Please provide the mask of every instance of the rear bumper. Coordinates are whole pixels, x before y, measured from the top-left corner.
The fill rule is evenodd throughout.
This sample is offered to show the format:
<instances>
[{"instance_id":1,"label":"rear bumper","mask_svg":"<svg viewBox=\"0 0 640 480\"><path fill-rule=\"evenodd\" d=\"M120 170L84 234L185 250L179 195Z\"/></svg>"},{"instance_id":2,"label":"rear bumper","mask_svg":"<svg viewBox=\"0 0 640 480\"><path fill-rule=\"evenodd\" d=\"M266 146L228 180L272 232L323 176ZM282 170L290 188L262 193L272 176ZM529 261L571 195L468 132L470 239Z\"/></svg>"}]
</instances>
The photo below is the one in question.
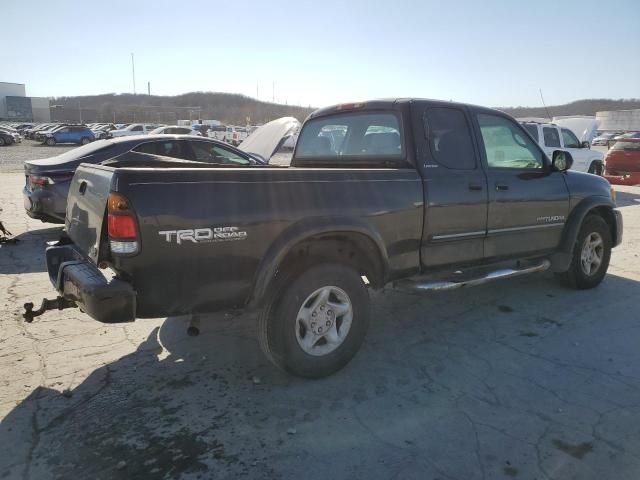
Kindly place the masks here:
<instances>
[{"instance_id":1,"label":"rear bumper","mask_svg":"<svg viewBox=\"0 0 640 480\"><path fill-rule=\"evenodd\" d=\"M617 209L613 209L613 211L615 222L615 237L613 240L613 247L619 246L622 241L623 235L623 222L622 213Z\"/></svg>"},{"instance_id":2,"label":"rear bumper","mask_svg":"<svg viewBox=\"0 0 640 480\"><path fill-rule=\"evenodd\" d=\"M80 309L96 320L105 323L118 323L135 321L136 312L136 293L130 284L118 278L107 279L96 266L85 259L70 245L47 247L46 254L46 261L48 273L52 283L61 296L76 303Z\"/></svg>"},{"instance_id":3,"label":"rear bumper","mask_svg":"<svg viewBox=\"0 0 640 480\"><path fill-rule=\"evenodd\" d=\"M41 220L46 222L57 223L64 223L66 203L66 199L59 198L54 192L43 190L28 190L25 186L23 189L23 201L25 210L28 216L32 218Z\"/></svg>"}]
</instances>

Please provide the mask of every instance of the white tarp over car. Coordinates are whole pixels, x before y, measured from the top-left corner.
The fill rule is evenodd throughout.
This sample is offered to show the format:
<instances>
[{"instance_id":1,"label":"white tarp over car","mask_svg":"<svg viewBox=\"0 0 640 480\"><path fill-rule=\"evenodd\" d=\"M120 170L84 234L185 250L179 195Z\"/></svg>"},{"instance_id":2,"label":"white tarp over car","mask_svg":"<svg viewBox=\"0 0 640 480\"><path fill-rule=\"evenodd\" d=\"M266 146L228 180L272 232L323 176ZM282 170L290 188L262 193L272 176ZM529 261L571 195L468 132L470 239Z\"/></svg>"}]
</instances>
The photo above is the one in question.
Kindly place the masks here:
<instances>
[{"instance_id":1,"label":"white tarp over car","mask_svg":"<svg viewBox=\"0 0 640 480\"><path fill-rule=\"evenodd\" d=\"M272 121L258 128L246 139L237 148L247 153L258 157L267 163L271 158L280 148L296 131L302 125L299 121L292 117L283 117Z\"/></svg>"}]
</instances>

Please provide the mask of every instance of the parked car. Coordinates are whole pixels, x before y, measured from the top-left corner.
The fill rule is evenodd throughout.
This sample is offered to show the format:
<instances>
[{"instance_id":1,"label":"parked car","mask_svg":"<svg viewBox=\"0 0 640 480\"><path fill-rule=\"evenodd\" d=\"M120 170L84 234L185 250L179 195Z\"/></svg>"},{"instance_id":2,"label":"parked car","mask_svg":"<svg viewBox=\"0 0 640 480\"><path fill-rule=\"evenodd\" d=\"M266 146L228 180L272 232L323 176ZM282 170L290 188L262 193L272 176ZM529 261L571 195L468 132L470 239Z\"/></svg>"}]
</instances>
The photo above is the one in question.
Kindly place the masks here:
<instances>
[{"instance_id":1,"label":"parked car","mask_svg":"<svg viewBox=\"0 0 640 480\"><path fill-rule=\"evenodd\" d=\"M39 124L30 129L26 129L24 132L25 137L29 139L35 139L35 136L38 132L51 129L52 128L54 128L61 124L51 123L42 123L44 124Z\"/></svg>"},{"instance_id":2,"label":"parked car","mask_svg":"<svg viewBox=\"0 0 640 480\"><path fill-rule=\"evenodd\" d=\"M623 140L631 138L640 138L640 132L628 132L624 133L614 137L613 140Z\"/></svg>"},{"instance_id":3,"label":"parked car","mask_svg":"<svg viewBox=\"0 0 640 480\"><path fill-rule=\"evenodd\" d=\"M96 139L104 139L108 138L109 132L116 129L116 127L112 124L102 124L98 126L93 128L92 129L92 130Z\"/></svg>"},{"instance_id":4,"label":"parked car","mask_svg":"<svg viewBox=\"0 0 640 480\"><path fill-rule=\"evenodd\" d=\"M256 311L259 344L275 365L302 377L324 377L344 367L358 351L368 329L370 309L368 289L380 289L386 285L417 291L441 291L551 269L563 283L579 289L594 288L604 279L612 250L622 239L622 214L616 209L609 183L602 178L570 170L572 154L557 148L550 158L514 118L495 110L450 102L398 99L333 106L311 113L301 130L290 167L250 166L243 168L117 168L84 164L77 169L69 193L66 219L68 239L46 251L47 270L61 300L47 303L36 313L26 308L26 320L47 309L76 306L97 320L110 323L238 308ZM336 149L322 132L339 126L347 132ZM116 274L108 280L99 269L108 267Z\"/></svg>"},{"instance_id":5,"label":"parked car","mask_svg":"<svg viewBox=\"0 0 640 480\"><path fill-rule=\"evenodd\" d=\"M227 126L225 134L222 140L235 146L236 146L246 139L248 135L246 128L242 127Z\"/></svg>"},{"instance_id":6,"label":"parked car","mask_svg":"<svg viewBox=\"0 0 640 480\"><path fill-rule=\"evenodd\" d=\"M124 155L130 152L166 156L192 161L235 166L255 165L263 163L258 155L251 155L221 142L206 138L195 138L191 136L175 135L162 135L136 136L96 141L92 143L47 159L26 161L24 165L26 182L23 193L26 212L30 217L53 223L63 223L65 219L66 200L70 182L76 168L82 163L98 164L105 161L122 159Z\"/></svg>"},{"instance_id":7,"label":"parked car","mask_svg":"<svg viewBox=\"0 0 640 480\"><path fill-rule=\"evenodd\" d=\"M1 131L11 136L13 140L12 143L21 143L22 139L20 133L16 130L4 126L0 126L0 131Z\"/></svg>"},{"instance_id":8,"label":"parked car","mask_svg":"<svg viewBox=\"0 0 640 480\"><path fill-rule=\"evenodd\" d=\"M15 134L3 129L0 129L0 146L11 145L17 142L19 142L18 137L19 139L19 134Z\"/></svg>"},{"instance_id":9,"label":"parked car","mask_svg":"<svg viewBox=\"0 0 640 480\"><path fill-rule=\"evenodd\" d=\"M612 133L605 133L603 134L598 136L593 139L592 145L595 146L608 146L610 140L612 140L618 134Z\"/></svg>"},{"instance_id":10,"label":"parked car","mask_svg":"<svg viewBox=\"0 0 640 480\"><path fill-rule=\"evenodd\" d=\"M162 126L155 129L149 132L150 135L157 134L177 134L186 135L201 136L200 132L189 127L173 125L174 126Z\"/></svg>"},{"instance_id":11,"label":"parked car","mask_svg":"<svg viewBox=\"0 0 640 480\"><path fill-rule=\"evenodd\" d=\"M573 159L573 169L579 171L590 173L598 175L602 175L604 168L604 153L590 149L589 142L586 141L581 143L573 132L567 128L563 128L551 123L522 122L522 124L529 133L538 143L543 149L547 155L551 155L554 150L560 149L569 152Z\"/></svg>"},{"instance_id":12,"label":"parked car","mask_svg":"<svg viewBox=\"0 0 640 480\"><path fill-rule=\"evenodd\" d=\"M73 143L85 145L95 140L95 136L91 129L85 126L68 125L43 134L43 143L49 146L53 146L59 143Z\"/></svg>"},{"instance_id":13,"label":"parked car","mask_svg":"<svg viewBox=\"0 0 640 480\"><path fill-rule=\"evenodd\" d=\"M210 126L209 131L208 129L207 135L209 138L213 138L217 140L224 141L225 141L227 129L228 128L224 125L220 125L218 126Z\"/></svg>"},{"instance_id":14,"label":"parked car","mask_svg":"<svg viewBox=\"0 0 640 480\"><path fill-rule=\"evenodd\" d=\"M109 138L113 138L125 136L140 135L147 134L156 129L159 125L147 124L131 124L121 129L111 130L109 133Z\"/></svg>"},{"instance_id":15,"label":"parked car","mask_svg":"<svg viewBox=\"0 0 640 480\"><path fill-rule=\"evenodd\" d=\"M605 160L605 173L606 177L611 183L627 185L640 185L640 138L625 138L627 139L617 141L608 151Z\"/></svg>"},{"instance_id":16,"label":"parked car","mask_svg":"<svg viewBox=\"0 0 640 480\"><path fill-rule=\"evenodd\" d=\"M33 139L38 142L44 142L47 134L52 133L69 125L66 124L52 124L54 125L41 129L37 130L33 132Z\"/></svg>"}]
</instances>

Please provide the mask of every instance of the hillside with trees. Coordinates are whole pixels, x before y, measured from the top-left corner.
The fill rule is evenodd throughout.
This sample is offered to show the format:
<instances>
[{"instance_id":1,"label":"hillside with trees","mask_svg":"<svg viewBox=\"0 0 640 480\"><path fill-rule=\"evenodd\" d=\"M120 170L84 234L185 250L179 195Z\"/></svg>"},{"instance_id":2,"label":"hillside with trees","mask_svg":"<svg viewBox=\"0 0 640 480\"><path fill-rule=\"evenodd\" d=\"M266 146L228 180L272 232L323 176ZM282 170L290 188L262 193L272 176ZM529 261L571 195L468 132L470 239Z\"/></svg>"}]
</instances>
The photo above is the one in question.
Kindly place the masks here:
<instances>
[{"instance_id":1,"label":"hillside with trees","mask_svg":"<svg viewBox=\"0 0 640 480\"><path fill-rule=\"evenodd\" d=\"M237 94L205 92L193 92L175 96L169 96L121 94L109 94L69 97L59 97L51 100L53 119L61 121L79 121L81 117L83 122L111 122L118 123L145 122L174 123L180 119L218 119L224 124L238 125L251 124L261 124L282 116L293 116L302 121L313 109L309 108L265 102Z\"/></svg>"},{"instance_id":2,"label":"hillside with trees","mask_svg":"<svg viewBox=\"0 0 640 480\"><path fill-rule=\"evenodd\" d=\"M515 117L540 117L545 118L557 116L580 115L595 115L597 111L625 110L632 109L640 109L640 99L622 99L618 100L606 99L587 99L576 101L562 105L549 105L545 110L544 106L536 107L499 107L497 108Z\"/></svg>"},{"instance_id":3,"label":"hillside with trees","mask_svg":"<svg viewBox=\"0 0 640 480\"><path fill-rule=\"evenodd\" d=\"M195 120L202 119L215 119L229 125L261 124L282 116L293 116L302 121L315 108L286 105L260 101L243 95L211 92L193 92L175 96L112 94L53 98L51 102L53 120L62 121L107 122L121 123L142 122L174 123L179 119ZM596 111L634 109L640 109L640 99L585 99L562 105L551 105L547 107L496 107L516 117L540 117L572 115L595 115Z\"/></svg>"}]
</instances>

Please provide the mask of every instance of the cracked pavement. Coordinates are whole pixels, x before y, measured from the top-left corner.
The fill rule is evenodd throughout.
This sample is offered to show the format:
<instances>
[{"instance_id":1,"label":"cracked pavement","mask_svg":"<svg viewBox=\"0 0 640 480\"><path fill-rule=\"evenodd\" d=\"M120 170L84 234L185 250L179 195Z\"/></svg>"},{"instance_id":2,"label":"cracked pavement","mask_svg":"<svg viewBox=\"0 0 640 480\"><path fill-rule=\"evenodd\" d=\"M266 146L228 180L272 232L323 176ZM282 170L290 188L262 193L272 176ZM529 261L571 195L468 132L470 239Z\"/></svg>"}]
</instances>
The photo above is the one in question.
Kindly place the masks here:
<instances>
[{"instance_id":1,"label":"cracked pavement","mask_svg":"<svg viewBox=\"0 0 640 480\"><path fill-rule=\"evenodd\" d=\"M577 292L559 286L548 272L464 290L423 296L388 290L372 293L372 323L364 346L348 367L328 379L310 382L285 375L266 361L259 349L251 316L213 315L203 318L200 337L187 337L185 318L142 320L123 325L101 325L75 309L49 312L27 325L20 320L22 303L56 296L44 270L44 242L58 238L61 228L29 219L23 212L21 192L24 176L18 173L2 173L0 219L22 241L17 245L0 247L0 479L212 478L453 479L638 479L640 475L640 205L640 188L617 187L625 224L625 242L613 252L609 274L599 289Z\"/></svg>"}]
</instances>

